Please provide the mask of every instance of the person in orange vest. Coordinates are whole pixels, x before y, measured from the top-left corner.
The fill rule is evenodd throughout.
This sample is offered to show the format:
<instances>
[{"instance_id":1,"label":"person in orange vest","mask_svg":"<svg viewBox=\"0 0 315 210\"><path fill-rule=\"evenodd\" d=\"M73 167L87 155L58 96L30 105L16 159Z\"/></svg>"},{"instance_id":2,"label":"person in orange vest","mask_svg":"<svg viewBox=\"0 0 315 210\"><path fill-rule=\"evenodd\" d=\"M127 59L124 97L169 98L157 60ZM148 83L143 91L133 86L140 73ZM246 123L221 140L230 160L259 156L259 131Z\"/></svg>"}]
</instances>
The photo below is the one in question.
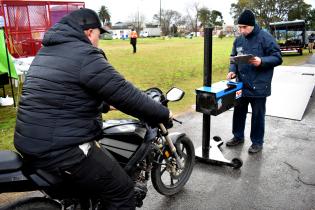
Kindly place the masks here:
<instances>
[{"instance_id":1,"label":"person in orange vest","mask_svg":"<svg viewBox=\"0 0 315 210\"><path fill-rule=\"evenodd\" d=\"M136 53L136 47L138 34L137 33L134 29L132 29L130 35L130 43L133 47L133 53Z\"/></svg>"}]
</instances>

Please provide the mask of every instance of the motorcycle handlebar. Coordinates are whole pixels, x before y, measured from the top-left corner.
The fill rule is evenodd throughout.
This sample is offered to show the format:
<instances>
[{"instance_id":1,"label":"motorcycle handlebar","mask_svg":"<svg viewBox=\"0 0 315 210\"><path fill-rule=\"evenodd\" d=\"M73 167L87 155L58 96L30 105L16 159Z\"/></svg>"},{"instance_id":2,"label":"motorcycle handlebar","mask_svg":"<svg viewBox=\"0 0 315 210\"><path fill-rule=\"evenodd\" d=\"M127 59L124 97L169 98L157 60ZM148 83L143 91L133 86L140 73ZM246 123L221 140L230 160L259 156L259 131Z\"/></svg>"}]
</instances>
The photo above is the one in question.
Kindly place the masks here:
<instances>
[{"instance_id":1,"label":"motorcycle handlebar","mask_svg":"<svg viewBox=\"0 0 315 210\"><path fill-rule=\"evenodd\" d=\"M174 117L173 120L174 121L180 124L183 124L183 122L176 119Z\"/></svg>"}]
</instances>

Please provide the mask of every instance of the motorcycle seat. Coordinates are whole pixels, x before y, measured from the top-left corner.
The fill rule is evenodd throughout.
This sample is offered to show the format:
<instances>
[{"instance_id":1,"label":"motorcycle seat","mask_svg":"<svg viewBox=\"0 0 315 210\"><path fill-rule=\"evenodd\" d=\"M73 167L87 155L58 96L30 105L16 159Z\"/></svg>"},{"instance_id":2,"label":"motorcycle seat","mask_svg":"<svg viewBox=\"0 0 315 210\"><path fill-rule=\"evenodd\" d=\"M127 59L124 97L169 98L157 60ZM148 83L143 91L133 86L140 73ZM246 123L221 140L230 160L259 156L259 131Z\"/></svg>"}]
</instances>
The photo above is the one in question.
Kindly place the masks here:
<instances>
[{"instance_id":1,"label":"motorcycle seat","mask_svg":"<svg viewBox=\"0 0 315 210\"><path fill-rule=\"evenodd\" d=\"M0 151L0 173L15 171L19 170L22 166L22 160L21 156L17 153L13 151L5 150L4 151Z\"/></svg>"}]
</instances>

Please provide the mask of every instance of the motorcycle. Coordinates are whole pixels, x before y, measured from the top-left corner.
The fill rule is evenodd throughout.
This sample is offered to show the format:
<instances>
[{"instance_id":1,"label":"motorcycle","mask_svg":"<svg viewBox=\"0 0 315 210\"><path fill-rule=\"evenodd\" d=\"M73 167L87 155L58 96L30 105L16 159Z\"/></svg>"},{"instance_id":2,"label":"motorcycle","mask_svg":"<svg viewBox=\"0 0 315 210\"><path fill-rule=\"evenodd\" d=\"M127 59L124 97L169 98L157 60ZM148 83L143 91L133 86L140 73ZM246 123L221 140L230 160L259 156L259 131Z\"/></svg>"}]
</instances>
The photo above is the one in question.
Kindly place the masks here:
<instances>
[{"instance_id":1,"label":"motorcycle","mask_svg":"<svg viewBox=\"0 0 315 210\"><path fill-rule=\"evenodd\" d=\"M151 176L151 181L154 187L160 194L168 196L176 194L182 189L189 179L193 169L195 157L195 150L192 142L186 134L177 132L169 133L167 128L161 123L155 127L151 127L146 123L140 120L132 119L124 119L120 120L109 120L103 122L103 137L97 142L103 147L110 157L116 159L130 177L134 180L135 186L136 206L140 208L147 193L147 183ZM73 192L73 187L67 182L41 169L31 169L23 164L23 159L19 154L13 151L0 151L0 193L11 192L41 191L45 196L39 197L26 198L13 203L7 207L7 209L20 210L24 209L41 210L71 209L94 210L100 209L100 201L96 198L83 197ZM169 101L180 101L184 95L183 91L174 87L167 92L165 96L159 88L151 88L145 91L148 96L166 106ZM175 119L172 120L179 122Z\"/></svg>"}]
</instances>

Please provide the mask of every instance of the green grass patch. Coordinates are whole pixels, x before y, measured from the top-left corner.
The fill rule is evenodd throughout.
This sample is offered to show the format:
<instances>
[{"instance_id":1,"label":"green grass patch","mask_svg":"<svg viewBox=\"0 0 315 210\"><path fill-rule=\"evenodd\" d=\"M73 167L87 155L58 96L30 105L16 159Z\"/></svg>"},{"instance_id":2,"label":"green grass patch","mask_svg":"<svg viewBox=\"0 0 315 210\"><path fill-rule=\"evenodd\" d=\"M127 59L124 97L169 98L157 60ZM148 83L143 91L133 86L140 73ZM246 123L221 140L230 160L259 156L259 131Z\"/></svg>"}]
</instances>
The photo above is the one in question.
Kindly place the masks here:
<instances>
[{"instance_id":1,"label":"green grass patch","mask_svg":"<svg viewBox=\"0 0 315 210\"><path fill-rule=\"evenodd\" d=\"M303 54L304 55L300 56L296 54L288 54L283 56L283 64L281 65L288 66L294 66L303 64L307 60L311 57L312 54L309 54L307 49L305 49L303 50Z\"/></svg>"},{"instance_id":2,"label":"green grass patch","mask_svg":"<svg viewBox=\"0 0 315 210\"><path fill-rule=\"evenodd\" d=\"M190 110L191 106L195 104L195 89L203 85L203 62L204 48L203 38L195 38L191 39L177 38L166 39L156 38L147 38L145 39L138 39L137 50L136 54L132 54L132 47L129 43L129 40L102 40L99 45L105 52L111 64L127 79L143 90L152 87L158 87L164 92L174 86L178 87L184 90L186 94L182 101L168 104L175 115ZM213 38L213 50L212 81L214 82L225 79L229 65L229 57L234 38L222 38L224 39ZM0 107L0 149L13 149L13 137L16 114L16 109L13 107ZM306 50L303 56L284 56L284 65L298 65L303 63L310 57ZM105 119L121 118L128 117L117 110L104 115ZM10 87L6 85L6 93L10 95Z\"/></svg>"},{"instance_id":3,"label":"green grass patch","mask_svg":"<svg viewBox=\"0 0 315 210\"><path fill-rule=\"evenodd\" d=\"M9 149L13 149L13 138L15 126L16 118L16 112L17 108L12 105L13 106L0 106L0 150ZM13 91L15 96L16 102L17 103L18 103L18 99L20 94L21 86L18 88L14 87ZM6 95L12 96L11 86L9 85L5 85L5 91ZM1 89L0 87L0 96L3 97L2 87Z\"/></svg>"}]
</instances>

